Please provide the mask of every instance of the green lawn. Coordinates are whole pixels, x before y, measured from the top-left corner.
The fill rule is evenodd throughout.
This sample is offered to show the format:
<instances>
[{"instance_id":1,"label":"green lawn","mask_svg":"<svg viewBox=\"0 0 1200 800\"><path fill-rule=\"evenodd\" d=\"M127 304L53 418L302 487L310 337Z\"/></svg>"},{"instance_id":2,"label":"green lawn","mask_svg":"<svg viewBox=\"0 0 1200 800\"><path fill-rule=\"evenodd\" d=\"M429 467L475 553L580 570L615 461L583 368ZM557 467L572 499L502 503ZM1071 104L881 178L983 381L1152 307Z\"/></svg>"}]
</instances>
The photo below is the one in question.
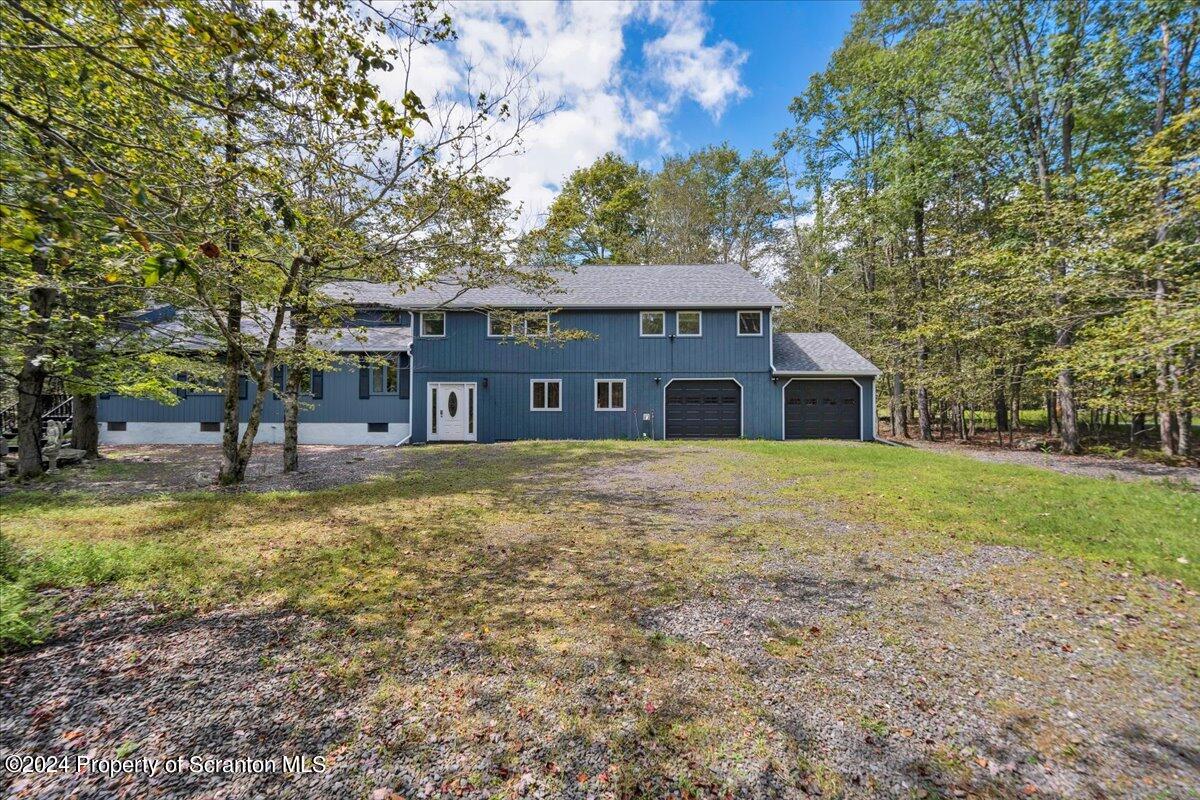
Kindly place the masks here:
<instances>
[{"instance_id":1,"label":"green lawn","mask_svg":"<svg viewBox=\"0 0 1200 800\"><path fill-rule=\"evenodd\" d=\"M109 583L148 592L190 608L229 602L282 602L307 610L380 618L405 605L439 597L446 609L469 615L473 601L457 590L471 580L486 592L488 570L499 570L492 553L515 530L564 530L579 548L570 560L592 570L604 567L642 575L645 543L603 523L605 507L592 493L571 491L580 475L603 479L606 470L648 458L656 469L684 477L686 490L727 510L747 509L763 496L802 508L815 501L829 517L917 535L932 548L951 540L1013 544L1049 553L1106 561L1200 586L1200 492L1158 483L1099 480L910 449L828 443L785 443L745 441L694 446L669 443L525 443L472 450L427 448L413 452L417 468L393 478L311 492L226 495L202 493L115 498L28 492L4 496L0 523L10 543L0 555L9 638L29 638L13 614L25 589ZM658 559L660 591L669 596L672 575L724 557L718 548L699 553L681 543L674 558ZM768 533L786 541L786 529Z\"/></svg>"},{"instance_id":2,"label":"green lawn","mask_svg":"<svg viewBox=\"0 0 1200 800\"><path fill-rule=\"evenodd\" d=\"M180 617L228 603L249 617L283 606L310 615L282 653L298 665L296 692L315 686L368 703L358 735L385 758L416 759L413 769L469 782L472 797L514 797L526 772L547 796L747 796L769 776L792 794L816 785L828 796L871 796L857 782L884 743L920 760L929 797L975 782L981 798L1012 797L1025 786L963 750L1003 729L1021 737L1019 760L1092 779L1100 763L1112 797L1147 779L1168 789L1180 783L1178 761L1132 764L1115 744L1080 761L1078 730L1059 713L1069 706L1090 726L1087 741L1114 742L1133 724L1187 741L1193 728L1169 715L1195 701L1200 650L1196 593L1140 572L1198 586L1200 493L1177 486L1098 480L917 450L847 443L528 442L508 445L412 448L388 477L322 491L225 494L212 492L113 497L28 491L3 497L0 522L9 543L0 553L0 636L12 647L50 633L35 607L40 587L103 585L87 602L123 610L126 592L139 592ZM804 717L810 708L818 720L841 719L862 763L840 766L823 749L830 727ZM132 461L107 473L145 488L151 464ZM934 713L945 740L913 735ZM595 759L557 764L559 744ZM135 626L146 647L155 648L155 623ZM100 731L96 740L116 749L123 733ZM117 641L106 664L133 658ZM1020 545L1034 553L976 544ZM871 691L859 697L867 669Z\"/></svg>"}]
</instances>

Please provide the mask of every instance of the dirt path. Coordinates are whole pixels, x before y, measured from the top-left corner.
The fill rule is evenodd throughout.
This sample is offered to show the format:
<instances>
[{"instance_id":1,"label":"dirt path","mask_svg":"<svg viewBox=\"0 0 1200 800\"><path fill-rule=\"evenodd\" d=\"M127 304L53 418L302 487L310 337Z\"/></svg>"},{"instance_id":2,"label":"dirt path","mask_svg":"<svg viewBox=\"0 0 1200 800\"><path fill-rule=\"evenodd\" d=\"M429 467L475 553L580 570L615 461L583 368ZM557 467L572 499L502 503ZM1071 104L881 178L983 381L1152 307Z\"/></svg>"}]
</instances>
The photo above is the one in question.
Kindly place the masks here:
<instances>
[{"instance_id":1,"label":"dirt path","mask_svg":"<svg viewBox=\"0 0 1200 800\"><path fill-rule=\"evenodd\" d=\"M961 455L985 462L1019 464L1047 469L1066 474L1131 481L1145 479L1162 479L1189 483L1200 490L1200 467L1179 467L1145 462L1132 459L1117 459L1088 455L1072 456L1036 451L1025 451L913 440L887 440L901 446L910 446L929 451Z\"/></svg>"}]
</instances>

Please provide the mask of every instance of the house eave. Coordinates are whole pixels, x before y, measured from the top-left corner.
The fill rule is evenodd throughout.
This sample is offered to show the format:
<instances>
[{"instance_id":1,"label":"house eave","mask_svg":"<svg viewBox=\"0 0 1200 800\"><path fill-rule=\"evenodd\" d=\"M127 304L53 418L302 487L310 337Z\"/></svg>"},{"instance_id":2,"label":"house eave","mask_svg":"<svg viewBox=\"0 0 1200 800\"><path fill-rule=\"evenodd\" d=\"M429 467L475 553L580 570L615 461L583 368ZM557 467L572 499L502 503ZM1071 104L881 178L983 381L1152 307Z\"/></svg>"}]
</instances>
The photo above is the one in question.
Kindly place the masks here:
<instances>
[{"instance_id":1,"label":"house eave","mask_svg":"<svg viewBox=\"0 0 1200 800\"><path fill-rule=\"evenodd\" d=\"M846 377L869 377L874 378L879 376L881 372L877 370L873 371L851 371L809 370L805 371L797 370L782 370L776 369L771 373L776 377L801 377L818 376L835 378Z\"/></svg>"}]
</instances>

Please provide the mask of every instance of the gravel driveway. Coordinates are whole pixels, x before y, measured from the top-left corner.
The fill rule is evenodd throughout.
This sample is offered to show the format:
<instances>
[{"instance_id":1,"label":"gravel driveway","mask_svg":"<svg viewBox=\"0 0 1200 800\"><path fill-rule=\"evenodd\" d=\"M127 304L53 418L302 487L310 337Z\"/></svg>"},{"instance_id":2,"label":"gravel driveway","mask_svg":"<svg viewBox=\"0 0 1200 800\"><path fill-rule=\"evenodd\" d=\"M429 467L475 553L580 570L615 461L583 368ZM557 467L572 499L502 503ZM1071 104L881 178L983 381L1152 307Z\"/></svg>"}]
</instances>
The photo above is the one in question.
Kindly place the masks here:
<instances>
[{"instance_id":1,"label":"gravel driveway","mask_svg":"<svg viewBox=\"0 0 1200 800\"><path fill-rule=\"evenodd\" d=\"M681 558L696 541L728 548L729 561L701 567L664 602L602 570L574 576L570 604L586 612L608 594L620 600L592 643L554 634L516 646L488 647L484 633L462 632L429 649L401 639L369 640L344 622L276 608L226 608L183 616L142 599L86 589L60 595L59 634L47 644L6 657L0 667L0 752L24 754L233 757L321 755L329 760L324 772L188 775L25 774L5 778L9 797L627 797L1196 797L1200 788L1200 601L1181 584L1009 547L977 546L844 522L814 500L783 500L775 487L714 466L715 455L699 444L664 461L656 451L633 449L601 473L536 474L513 489L548 506L569 500L576 513L562 526L619 526L655 559ZM385 473L450 464L485 469L502 447L408 449L384 462L372 451L332 448L309 454L313 461L368 463ZM194 469L195 455L153 452L154 474L125 475L136 491ZM750 540L741 526L763 524L791 530L787 540ZM562 592L527 565L529 591ZM496 529L495 548L511 555L517 545ZM264 473L254 488L280 480Z\"/></svg>"}]
</instances>

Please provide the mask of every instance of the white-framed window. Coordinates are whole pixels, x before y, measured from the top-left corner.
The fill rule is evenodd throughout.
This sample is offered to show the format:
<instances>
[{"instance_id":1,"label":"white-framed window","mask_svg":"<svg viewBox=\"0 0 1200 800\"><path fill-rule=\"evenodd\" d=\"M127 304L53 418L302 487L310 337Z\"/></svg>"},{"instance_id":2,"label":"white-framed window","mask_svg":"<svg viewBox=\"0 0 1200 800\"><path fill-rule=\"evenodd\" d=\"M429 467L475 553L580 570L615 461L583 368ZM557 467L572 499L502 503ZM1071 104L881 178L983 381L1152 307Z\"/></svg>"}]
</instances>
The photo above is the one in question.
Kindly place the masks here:
<instances>
[{"instance_id":1,"label":"white-framed window","mask_svg":"<svg viewBox=\"0 0 1200 800\"><path fill-rule=\"evenodd\" d=\"M641 311L640 315L639 332L641 337L660 337L665 336L665 312L661 311Z\"/></svg>"},{"instance_id":2,"label":"white-framed window","mask_svg":"<svg viewBox=\"0 0 1200 800\"><path fill-rule=\"evenodd\" d=\"M527 316L524 321L525 335L531 337L541 337L549 335L550 329L550 313L546 312L542 314Z\"/></svg>"},{"instance_id":3,"label":"white-framed window","mask_svg":"<svg viewBox=\"0 0 1200 800\"><path fill-rule=\"evenodd\" d=\"M532 379L530 385L530 411L562 411L561 379Z\"/></svg>"},{"instance_id":4,"label":"white-framed window","mask_svg":"<svg viewBox=\"0 0 1200 800\"><path fill-rule=\"evenodd\" d=\"M737 312L737 336L763 336L763 312L759 310L752 311L741 311Z\"/></svg>"},{"instance_id":5,"label":"white-framed window","mask_svg":"<svg viewBox=\"0 0 1200 800\"><path fill-rule=\"evenodd\" d=\"M595 384L595 411L626 411L626 379L596 379Z\"/></svg>"},{"instance_id":6,"label":"white-framed window","mask_svg":"<svg viewBox=\"0 0 1200 800\"><path fill-rule=\"evenodd\" d=\"M517 335L522 329L526 336L534 337L547 336L550 330L550 311L543 314L527 315L523 319L503 314L488 312L488 320L487 337L492 338L500 338Z\"/></svg>"},{"instance_id":7,"label":"white-framed window","mask_svg":"<svg viewBox=\"0 0 1200 800\"><path fill-rule=\"evenodd\" d=\"M445 312L441 311L426 311L420 313L421 331L421 336L428 338L440 338L446 336L446 321Z\"/></svg>"},{"instance_id":8,"label":"white-framed window","mask_svg":"<svg viewBox=\"0 0 1200 800\"><path fill-rule=\"evenodd\" d=\"M702 334L702 312L698 310L682 310L676 312L676 334L680 337L700 337Z\"/></svg>"},{"instance_id":9,"label":"white-framed window","mask_svg":"<svg viewBox=\"0 0 1200 800\"><path fill-rule=\"evenodd\" d=\"M489 338L499 338L514 335L516 323L513 319L497 314L490 312L488 314L488 330L487 334Z\"/></svg>"}]
</instances>

